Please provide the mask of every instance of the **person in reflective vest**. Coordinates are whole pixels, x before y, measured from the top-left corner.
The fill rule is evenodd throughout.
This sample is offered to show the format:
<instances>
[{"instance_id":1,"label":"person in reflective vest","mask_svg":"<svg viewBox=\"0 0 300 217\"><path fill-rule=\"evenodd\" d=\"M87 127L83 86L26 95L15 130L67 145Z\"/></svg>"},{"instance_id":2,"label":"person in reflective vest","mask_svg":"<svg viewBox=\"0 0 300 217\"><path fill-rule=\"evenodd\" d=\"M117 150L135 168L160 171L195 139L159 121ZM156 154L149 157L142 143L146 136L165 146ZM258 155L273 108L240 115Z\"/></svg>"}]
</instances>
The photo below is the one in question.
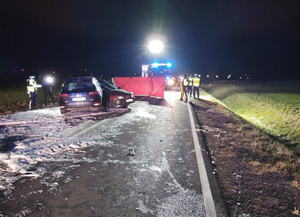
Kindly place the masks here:
<instances>
[{"instance_id":1,"label":"person in reflective vest","mask_svg":"<svg viewBox=\"0 0 300 217\"><path fill-rule=\"evenodd\" d=\"M35 109L36 109L37 99L37 88L38 86L35 80L35 76L29 76L29 80L28 78L26 82L27 84L27 93L29 96L29 108L30 110Z\"/></svg>"},{"instance_id":2,"label":"person in reflective vest","mask_svg":"<svg viewBox=\"0 0 300 217\"><path fill-rule=\"evenodd\" d=\"M189 77L188 76L189 82L188 89L188 93L191 98L193 90L193 88L192 90L193 86L193 77L194 77L191 73Z\"/></svg>"},{"instance_id":3,"label":"person in reflective vest","mask_svg":"<svg viewBox=\"0 0 300 217\"><path fill-rule=\"evenodd\" d=\"M188 89L189 83L190 83L188 78L186 74L185 74L183 79L182 82L183 91L185 96L185 102L189 101L188 100ZM179 100L183 101L182 95L181 93L181 99Z\"/></svg>"},{"instance_id":4,"label":"person in reflective vest","mask_svg":"<svg viewBox=\"0 0 300 217\"><path fill-rule=\"evenodd\" d=\"M193 80L193 96L195 100L195 96L196 94L194 93L197 93L197 97L199 100L199 93L200 83L200 79L197 74L195 74Z\"/></svg>"}]
</instances>

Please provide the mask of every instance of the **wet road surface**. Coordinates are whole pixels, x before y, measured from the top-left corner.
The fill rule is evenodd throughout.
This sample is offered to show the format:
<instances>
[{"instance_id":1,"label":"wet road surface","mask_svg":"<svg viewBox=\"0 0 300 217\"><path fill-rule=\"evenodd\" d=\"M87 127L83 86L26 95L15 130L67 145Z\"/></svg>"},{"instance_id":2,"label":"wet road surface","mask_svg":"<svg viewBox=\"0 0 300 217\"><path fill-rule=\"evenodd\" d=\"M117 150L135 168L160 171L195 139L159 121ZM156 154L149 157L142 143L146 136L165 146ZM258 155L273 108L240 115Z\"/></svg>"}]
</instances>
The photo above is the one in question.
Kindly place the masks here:
<instances>
[{"instance_id":1,"label":"wet road surface","mask_svg":"<svg viewBox=\"0 0 300 217\"><path fill-rule=\"evenodd\" d=\"M72 153L72 157L65 156L60 162L45 162L38 166L47 170L43 177L35 179L24 178L17 181L15 189L10 197L1 206L2 216L129 216L206 216L201 188L188 108L186 103L178 100L180 97L179 92L165 92L165 100L139 101L131 105L131 112L122 116L99 121L94 121L81 124L77 131L65 135L77 142L89 142L93 145L78 153Z\"/></svg>"}]
</instances>

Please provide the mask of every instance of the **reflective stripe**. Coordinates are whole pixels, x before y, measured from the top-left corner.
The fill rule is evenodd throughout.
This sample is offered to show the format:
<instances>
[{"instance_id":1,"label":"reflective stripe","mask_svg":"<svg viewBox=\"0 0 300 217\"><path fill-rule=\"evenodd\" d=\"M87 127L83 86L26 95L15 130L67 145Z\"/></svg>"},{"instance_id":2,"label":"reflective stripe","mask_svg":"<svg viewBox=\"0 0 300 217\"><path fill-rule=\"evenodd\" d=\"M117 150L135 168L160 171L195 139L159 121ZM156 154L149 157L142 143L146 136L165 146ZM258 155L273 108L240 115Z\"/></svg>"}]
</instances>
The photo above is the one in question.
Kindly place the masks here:
<instances>
[{"instance_id":1,"label":"reflective stripe","mask_svg":"<svg viewBox=\"0 0 300 217\"><path fill-rule=\"evenodd\" d=\"M193 80L193 77L189 77L188 80L189 78L189 86L192 86L193 82L192 84Z\"/></svg>"},{"instance_id":2,"label":"reflective stripe","mask_svg":"<svg viewBox=\"0 0 300 217\"><path fill-rule=\"evenodd\" d=\"M194 78L193 83L194 86L199 87L200 85L200 78L196 78L198 77Z\"/></svg>"},{"instance_id":3,"label":"reflective stripe","mask_svg":"<svg viewBox=\"0 0 300 217\"><path fill-rule=\"evenodd\" d=\"M186 77L183 81L183 86L187 86L188 85L188 81Z\"/></svg>"},{"instance_id":4,"label":"reflective stripe","mask_svg":"<svg viewBox=\"0 0 300 217\"><path fill-rule=\"evenodd\" d=\"M31 92L37 91L38 90L34 87L36 84L37 83L33 80L30 80L29 78L29 86L28 84L27 89L30 93Z\"/></svg>"},{"instance_id":5,"label":"reflective stripe","mask_svg":"<svg viewBox=\"0 0 300 217\"><path fill-rule=\"evenodd\" d=\"M27 86L27 90L31 92L34 92L35 90L35 88L31 86Z\"/></svg>"}]
</instances>

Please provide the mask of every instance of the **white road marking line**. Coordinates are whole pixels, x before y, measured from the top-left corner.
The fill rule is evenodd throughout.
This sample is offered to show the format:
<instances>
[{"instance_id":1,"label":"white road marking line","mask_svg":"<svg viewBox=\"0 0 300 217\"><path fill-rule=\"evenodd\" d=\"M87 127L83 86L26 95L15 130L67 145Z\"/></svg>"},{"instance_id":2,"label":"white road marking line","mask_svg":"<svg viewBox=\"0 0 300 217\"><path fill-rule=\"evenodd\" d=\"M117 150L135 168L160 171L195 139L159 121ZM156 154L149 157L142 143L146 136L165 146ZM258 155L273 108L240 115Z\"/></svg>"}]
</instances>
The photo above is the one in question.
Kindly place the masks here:
<instances>
[{"instance_id":1,"label":"white road marking line","mask_svg":"<svg viewBox=\"0 0 300 217\"><path fill-rule=\"evenodd\" d=\"M215 206L208 178L207 173L205 166L204 161L201 150L197 133L193 116L191 109L190 103L188 103L188 107L190 120L195 149L198 167L203 196L204 202L204 206L206 210L206 213L208 217L217 217Z\"/></svg>"}]
</instances>

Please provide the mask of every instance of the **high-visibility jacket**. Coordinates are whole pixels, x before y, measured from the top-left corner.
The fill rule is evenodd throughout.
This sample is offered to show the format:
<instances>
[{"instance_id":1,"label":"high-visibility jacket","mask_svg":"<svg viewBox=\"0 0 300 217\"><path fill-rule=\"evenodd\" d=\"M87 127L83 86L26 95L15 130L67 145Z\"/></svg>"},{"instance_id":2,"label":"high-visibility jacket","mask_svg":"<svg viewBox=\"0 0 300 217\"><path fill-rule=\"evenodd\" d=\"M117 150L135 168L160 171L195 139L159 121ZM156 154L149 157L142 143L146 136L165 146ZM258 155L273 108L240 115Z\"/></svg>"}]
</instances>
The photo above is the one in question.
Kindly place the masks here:
<instances>
[{"instance_id":1,"label":"high-visibility jacket","mask_svg":"<svg viewBox=\"0 0 300 217\"><path fill-rule=\"evenodd\" d=\"M188 77L189 81L189 86L192 86L193 84L193 77L189 76L191 77Z\"/></svg>"},{"instance_id":2,"label":"high-visibility jacket","mask_svg":"<svg viewBox=\"0 0 300 217\"><path fill-rule=\"evenodd\" d=\"M36 85L37 85L36 81L31 79L27 79L27 91L29 92L33 92L37 91Z\"/></svg>"},{"instance_id":3,"label":"high-visibility jacket","mask_svg":"<svg viewBox=\"0 0 300 217\"><path fill-rule=\"evenodd\" d=\"M193 86L198 87L200 86L200 78L199 77L195 77L193 80Z\"/></svg>"},{"instance_id":4,"label":"high-visibility jacket","mask_svg":"<svg viewBox=\"0 0 300 217\"><path fill-rule=\"evenodd\" d=\"M188 78L184 78L183 82L183 86L185 86L185 87L189 85L189 83L190 83Z\"/></svg>"}]
</instances>

